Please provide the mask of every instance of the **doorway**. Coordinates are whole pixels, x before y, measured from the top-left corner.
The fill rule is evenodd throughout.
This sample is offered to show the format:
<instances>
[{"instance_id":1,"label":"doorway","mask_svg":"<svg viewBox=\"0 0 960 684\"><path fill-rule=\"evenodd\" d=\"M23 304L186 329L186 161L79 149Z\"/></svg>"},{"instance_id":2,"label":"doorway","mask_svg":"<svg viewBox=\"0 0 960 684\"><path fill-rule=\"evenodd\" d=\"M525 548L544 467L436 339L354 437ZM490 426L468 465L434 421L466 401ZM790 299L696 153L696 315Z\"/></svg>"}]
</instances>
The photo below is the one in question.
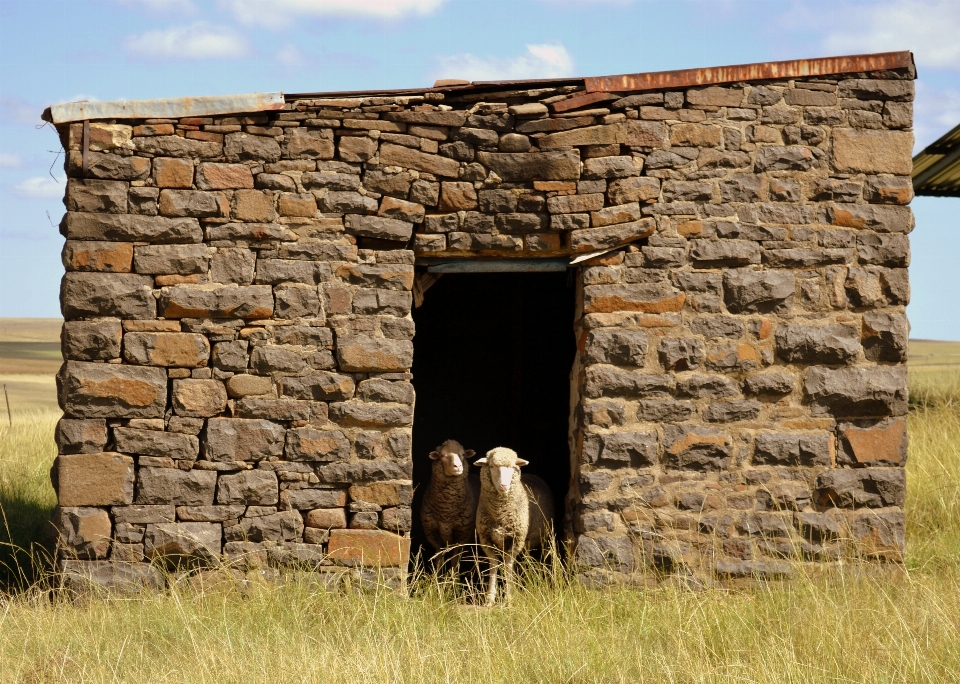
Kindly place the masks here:
<instances>
[{"instance_id":1,"label":"doorway","mask_svg":"<svg viewBox=\"0 0 960 684\"><path fill-rule=\"evenodd\" d=\"M552 490L556 510L555 531L561 533L570 474L568 435L570 415L570 373L576 350L573 326L575 307L573 274L566 272L529 273L463 273L443 275L427 292L422 306L413 311L417 331L414 342L413 382L417 394L413 431L414 484L416 488L412 537L414 554L425 544L419 518L419 501L432 469L428 454L446 439L455 439L480 457L496 446L507 446L531 463L523 471L540 476Z\"/></svg>"}]
</instances>

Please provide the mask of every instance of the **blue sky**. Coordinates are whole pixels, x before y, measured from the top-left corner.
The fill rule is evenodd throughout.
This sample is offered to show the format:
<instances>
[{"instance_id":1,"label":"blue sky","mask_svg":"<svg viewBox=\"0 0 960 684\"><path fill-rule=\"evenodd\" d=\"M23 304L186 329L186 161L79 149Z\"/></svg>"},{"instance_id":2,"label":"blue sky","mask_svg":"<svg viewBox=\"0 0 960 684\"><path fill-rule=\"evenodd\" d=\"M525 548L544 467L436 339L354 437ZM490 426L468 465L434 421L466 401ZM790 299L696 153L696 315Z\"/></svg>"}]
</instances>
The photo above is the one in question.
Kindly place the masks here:
<instances>
[{"instance_id":1,"label":"blue sky","mask_svg":"<svg viewBox=\"0 0 960 684\"><path fill-rule=\"evenodd\" d=\"M920 74L915 114L918 151L960 121L960 0L782 1L769 0L0 0L0 316L57 316L61 239L55 227L63 213L62 157L56 159L59 143L51 127L38 128L40 111L50 103L83 99L103 100L272 91L296 92L425 86L440 77L483 79L600 75L905 49L914 50ZM960 245L960 199L921 198L912 205L917 216L911 271L913 301L909 310L915 338L960 340L960 281L955 274Z\"/></svg>"}]
</instances>

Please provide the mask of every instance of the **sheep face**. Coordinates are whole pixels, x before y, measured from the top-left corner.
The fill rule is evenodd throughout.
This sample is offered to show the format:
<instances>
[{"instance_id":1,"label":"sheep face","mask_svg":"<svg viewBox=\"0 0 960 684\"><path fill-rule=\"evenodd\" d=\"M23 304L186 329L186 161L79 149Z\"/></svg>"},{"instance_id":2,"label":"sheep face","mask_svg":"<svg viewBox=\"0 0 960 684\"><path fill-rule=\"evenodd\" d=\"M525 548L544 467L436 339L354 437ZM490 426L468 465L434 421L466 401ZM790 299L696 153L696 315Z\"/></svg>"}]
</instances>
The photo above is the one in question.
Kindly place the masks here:
<instances>
[{"instance_id":1,"label":"sheep face","mask_svg":"<svg viewBox=\"0 0 960 684\"><path fill-rule=\"evenodd\" d=\"M471 457L476 453L472 450L464 450L462 446L454 440L447 440L434 451L429 454L430 459L436 462L440 465L445 476L450 477L461 477L469 468L469 463L466 459Z\"/></svg>"},{"instance_id":2,"label":"sheep face","mask_svg":"<svg viewBox=\"0 0 960 684\"><path fill-rule=\"evenodd\" d=\"M512 487L519 486L520 477L519 468L528 465L527 461L518 457L513 450L503 447L497 447L487 453L486 457L478 460L474 463L483 467L483 476L488 477L497 492L504 494L509 492Z\"/></svg>"}]
</instances>

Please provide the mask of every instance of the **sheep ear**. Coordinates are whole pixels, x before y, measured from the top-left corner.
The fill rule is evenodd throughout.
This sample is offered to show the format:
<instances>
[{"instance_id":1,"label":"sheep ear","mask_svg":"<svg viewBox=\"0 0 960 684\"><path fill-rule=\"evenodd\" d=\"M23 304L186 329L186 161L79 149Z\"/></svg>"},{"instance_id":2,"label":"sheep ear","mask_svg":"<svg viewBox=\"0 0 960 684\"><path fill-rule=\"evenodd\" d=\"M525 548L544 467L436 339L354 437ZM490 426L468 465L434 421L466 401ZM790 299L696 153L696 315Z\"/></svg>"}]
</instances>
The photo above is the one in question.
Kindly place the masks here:
<instances>
[{"instance_id":1,"label":"sheep ear","mask_svg":"<svg viewBox=\"0 0 960 684\"><path fill-rule=\"evenodd\" d=\"M515 459L515 464L519 467L523 467L529 465L529 461L519 458Z\"/></svg>"},{"instance_id":2,"label":"sheep ear","mask_svg":"<svg viewBox=\"0 0 960 684\"><path fill-rule=\"evenodd\" d=\"M442 457L441 456L438 451L434 451L430 452L429 457L432 460L438 460Z\"/></svg>"},{"instance_id":3,"label":"sheep ear","mask_svg":"<svg viewBox=\"0 0 960 684\"><path fill-rule=\"evenodd\" d=\"M464 451L464 455L463 453L464 458L471 458L475 455L475 451L471 449L472 450L468 450Z\"/></svg>"},{"instance_id":4,"label":"sheep ear","mask_svg":"<svg viewBox=\"0 0 960 684\"><path fill-rule=\"evenodd\" d=\"M479 459L472 464L474 465L481 466L486 464L487 462L487 458L485 457L480 459Z\"/></svg>"}]
</instances>

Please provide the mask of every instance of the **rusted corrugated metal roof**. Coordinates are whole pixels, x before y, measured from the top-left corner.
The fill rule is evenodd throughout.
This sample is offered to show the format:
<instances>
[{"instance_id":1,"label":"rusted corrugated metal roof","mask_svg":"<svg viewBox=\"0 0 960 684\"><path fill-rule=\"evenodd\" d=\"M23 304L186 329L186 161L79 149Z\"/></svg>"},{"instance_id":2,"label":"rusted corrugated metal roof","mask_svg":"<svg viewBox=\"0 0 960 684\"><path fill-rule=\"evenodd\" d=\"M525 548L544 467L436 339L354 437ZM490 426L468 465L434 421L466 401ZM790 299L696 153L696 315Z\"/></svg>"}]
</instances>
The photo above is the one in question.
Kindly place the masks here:
<instances>
[{"instance_id":1,"label":"rusted corrugated metal roof","mask_svg":"<svg viewBox=\"0 0 960 684\"><path fill-rule=\"evenodd\" d=\"M914 157L912 175L915 194L923 196L945 196L960 197L960 126L959 124Z\"/></svg>"},{"instance_id":2,"label":"rusted corrugated metal roof","mask_svg":"<svg viewBox=\"0 0 960 684\"><path fill-rule=\"evenodd\" d=\"M612 76L551 79L461 82L424 89L381 90L324 92L286 95L287 103L298 100L335 97L396 96L430 93L458 93L518 87L525 88L570 85L582 85L588 93L617 92L631 92L645 90L660 90L738 82L823 76L914 67L913 54L908 51L758 63L671 71L630 74Z\"/></svg>"}]
</instances>

